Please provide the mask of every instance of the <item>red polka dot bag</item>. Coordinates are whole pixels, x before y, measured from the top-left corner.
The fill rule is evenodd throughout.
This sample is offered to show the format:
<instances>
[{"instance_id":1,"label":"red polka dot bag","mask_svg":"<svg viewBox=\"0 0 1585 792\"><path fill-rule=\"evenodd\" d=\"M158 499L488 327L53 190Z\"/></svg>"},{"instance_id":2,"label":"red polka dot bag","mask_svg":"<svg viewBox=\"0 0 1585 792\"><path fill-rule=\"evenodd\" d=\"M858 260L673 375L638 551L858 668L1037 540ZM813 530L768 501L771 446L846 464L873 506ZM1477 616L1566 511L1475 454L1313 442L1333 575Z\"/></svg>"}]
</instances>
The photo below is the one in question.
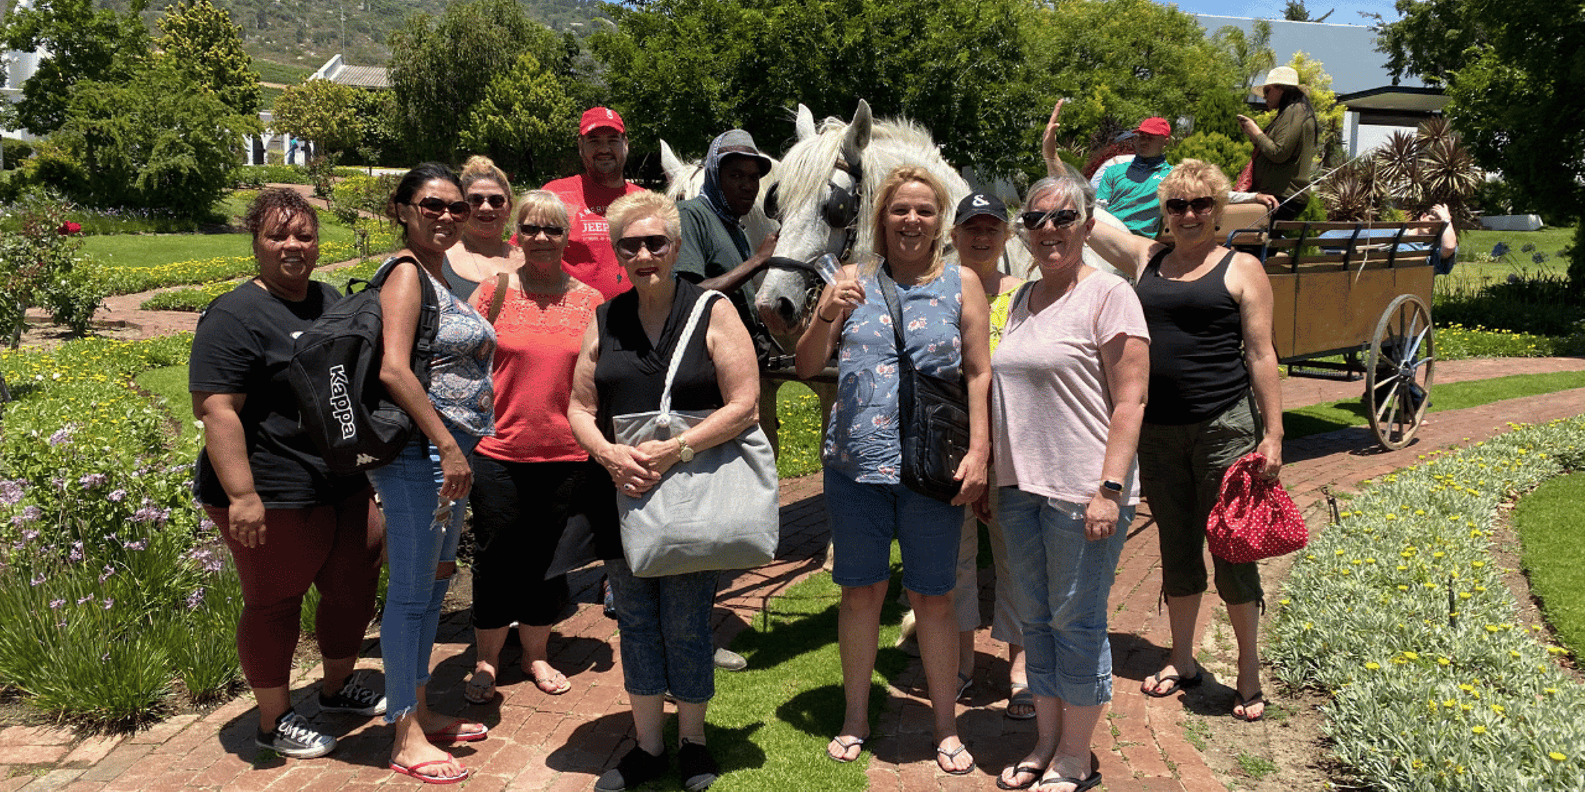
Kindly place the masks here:
<instances>
[{"instance_id":1,"label":"red polka dot bag","mask_svg":"<svg viewBox=\"0 0 1585 792\"><path fill-rule=\"evenodd\" d=\"M1206 531L1210 551L1217 557L1236 563L1246 563L1286 554L1304 547L1308 541L1307 527L1298 509L1279 481L1263 479L1259 473L1266 460L1260 453L1250 453L1233 464L1224 475L1218 499L1209 516Z\"/></svg>"}]
</instances>

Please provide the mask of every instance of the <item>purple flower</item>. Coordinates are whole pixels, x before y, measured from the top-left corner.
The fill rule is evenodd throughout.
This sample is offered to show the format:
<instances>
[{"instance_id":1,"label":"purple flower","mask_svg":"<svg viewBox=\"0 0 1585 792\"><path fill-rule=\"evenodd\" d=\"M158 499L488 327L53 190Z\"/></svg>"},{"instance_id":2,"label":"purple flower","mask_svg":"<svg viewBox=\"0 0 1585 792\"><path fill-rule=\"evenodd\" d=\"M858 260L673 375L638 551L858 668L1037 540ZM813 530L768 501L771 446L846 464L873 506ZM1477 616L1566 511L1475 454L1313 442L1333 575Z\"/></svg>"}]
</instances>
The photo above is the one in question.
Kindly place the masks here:
<instances>
[{"instance_id":1,"label":"purple flower","mask_svg":"<svg viewBox=\"0 0 1585 792\"><path fill-rule=\"evenodd\" d=\"M17 480L0 480L0 506L11 506L20 502L24 494L25 480L19 479Z\"/></svg>"},{"instance_id":2,"label":"purple flower","mask_svg":"<svg viewBox=\"0 0 1585 792\"><path fill-rule=\"evenodd\" d=\"M24 540L31 541L39 536L39 531L33 529L30 529L23 531L22 536Z\"/></svg>"},{"instance_id":3,"label":"purple flower","mask_svg":"<svg viewBox=\"0 0 1585 792\"><path fill-rule=\"evenodd\" d=\"M49 607L53 610L57 610L65 605L65 599L54 599L49 602Z\"/></svg>"},{"instance_id":4,"label":"purple flower","mask_svg":"<svg viewBox=\"0 0 1585 792\"><path fill-rule=\"evenodd\" d=\"M106 474L100 473L94 473L82 476L79 480L79 484L85 488L90 490L105 482L108 478Z\"/></svg>"},{"instance_id":5,"label":"purple flower","mask_svg":"<svg viewBox=\"0 0 1585 792\"><path fill-rule=\"evenodd\" d=\"M71 551L68 558L72 562L79 562L83 560L84 554L84 546L82 541L78 541L73 543Z\"/></svg>"},{"instance_id":6,"label":"purple flower","mask_svg":"<svg viewBox=\"0 0 1585 792\"><path fill-rule=\"evenodd\" d=\"M211 532L217 529L217 525L206 515L201 517L199 525L199 533L206 533Z\"/></svg>"},{"instance_id":7,"label":"purple flower","mask_svg":"<svg viewBox=\"0 0 1585 792\"><path fill-rule=\"evenodd\" d=\"M111 565L107 564L103 569L101 574L98 579L100 583L104 582L110 577L116 573L116 569Z\"/></svg>"},{"instance_id":8,"label":"purple flower","mask_svg":"<svg viewBox=\"0 0 1585 792\"><path fill-rule=\"evenodd\" d=\"M145 550L147 546L147 540L136 540L138 541L127 542L123 543L123 547L130 550L139 551Z\"/></svg>"},{"instance_id":9,"label":"purple flower","mask_svg":"<svg viewBox=\"0 0 1585 792\"><path fill-rule=\"evenodd\" d=\"M128 495L124 489L115 489L106 496L109 501L114 502L120 502Z\"/></svg>"},{"instance_id":10,"label":"purple flower","mask_svg":"<svg viewBox=\"0 0 1585 792\"><path fill-rule=\"evenodd\" d=\"M37 521L41 517L43 513L41 508L35 505L31 505L24 508L20 514L13 516L12 521L13 525L19 527Z\"/></svg>"},{"instance_id":11,"label":"purple flower","mask_svg":"<svg viewBox=\"0 0 1585 792\"><path fill-rule=\"evenodd\" d=\"M59 446L70 441L76 427L74 423L68 423L55 432L47 439L50 446Z\"/></svg>"},{"instance_id":12,"label":"purple flower","mask_svg":"<svg viewBox=\"0 0 1585 792\"><path fill-rule=\"evenodd\" d=\"M114 604L114 599L106 598L103 603L103 610L109 610Z\"/></svg>"},{"instance_id":13,"label":"purple flower","mask_svg":"<svg viewBox=\"0 0 1585 792\"><path fill-rule=\"evenodd\" d=\"M66 483L65 479L58 477L53 477L51 480L51 485L59 491L65 491Z\"/></svg>"},{"instance_id":14,"label":"purple flower","mask_svg":"<svg viewBox=\"0 0 1585 792\"><path fill-rule=\"evenodd\" d=\"M170 509L160 509L145 498L144 505L129 518L131 522L151 522L163 525L169 519Z\"/></svg>"},{"instance_id":15,"label":"purple flower","mask_svg":"<svg viewBox=\"0 0 1585 792\"><path fill-rule=\"evenodd\" d=\"M88 602L93 600L93 596L89 595L83 597L76 600L76 605L82 605Z\"/></svg>"},{"instance_id":16,"label":"purple flower","mask_svg":"<svg viewBox=\"0 0 1585 792\"><path fill-rule=\"evenodd\" d=\"M205 594L205 589L201 588L196 588L187 598L186 602L189 610L195 610L202 604Z\"/></svg>"},{"instance_id":17,"label":"purple flower","mask_svg":"<svg viewBox=\"0 0 1585 792\"><path fill-rule=\"evenodd\" d=\"M30 585L35 587L45 582L47 577L41 572L30 581Z\"/></svg>"}]
</instances>

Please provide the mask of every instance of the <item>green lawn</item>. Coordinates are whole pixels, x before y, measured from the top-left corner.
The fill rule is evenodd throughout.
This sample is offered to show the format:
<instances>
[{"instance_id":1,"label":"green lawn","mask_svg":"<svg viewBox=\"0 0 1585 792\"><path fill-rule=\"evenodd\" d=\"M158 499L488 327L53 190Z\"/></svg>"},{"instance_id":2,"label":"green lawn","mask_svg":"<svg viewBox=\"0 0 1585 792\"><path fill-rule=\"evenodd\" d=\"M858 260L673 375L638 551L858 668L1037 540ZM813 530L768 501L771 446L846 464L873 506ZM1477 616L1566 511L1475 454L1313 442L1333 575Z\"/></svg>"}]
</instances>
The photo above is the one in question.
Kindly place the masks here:
<instances>
[{"instance_id":1,"label":"green lawn","mask_svg":"<svg viewBox=\"0 0 1585 792\"><path fill-rule=\"evenodd\" d=\"M1507 279L1510 274L1527 275L1544 274L1563 275L1567 269L1567 262L1558 254L1572 242L1573 228L1544 228L1535 232L1513 232L1478 230L1469 230L1459 234L1458 263L1450 275L1438 277L1438 287L1458 285L1475 286ZM1510 252L1501 260L1489 263L1477 263L1473 260L1478 255L1489 257L1498 242L1507 244ZM1537 253L1545 254L1547 260L1537 264L1532 257ZM1524 245L1534 245L1534 251L1527 253L1523 252Z\"/></svg>"},{"instance_id":2,"label":"green lawn","mask_svg":"<svg viewBox=\"0 0 1585 792\"><path fill-rule=\"evenodd\" d=\"M286 64L270 61L255 59L251 62L251 67L259 76L261 81L291 85L299 84L302 79L314 73L315 68L298 65Z\"/></svg>"},{"instance_id":3,"label":"green lawn","mask_svg":"<svg viewBox=\"0 0 1585 792\"><path fill-rule=\"evenodd\" d=\"M1445 384L1433 384L1431 405L1428 413L1479 406L1503 400L1585 387L1585 372L1559 372L1543 374L1522 375ZM1291 440L1353 426L1367 426L1366 409L1359 398L1353 398L1284 411L1285 438Z\"/></svg>"},{"instance_id":4,"label":"green lawn","mask_svg":"<svg viewBox=\"0 0 1585 792\"><path fill-rule=\"evenodd\" d=\"M251 239L246 233L225 233L221 234L186 234L152 235L130 234L89 236L84 238L83 251L105 266L118 267L149 267L226 256L251 255ZM353 241L353 231L330 220L328 212L321 212L320 238L322 243L338 242L349 243Z\"/></svg>"},{"instance_id":5,"label":"green lawn","mask_svg":"<svg viewBox=\"0 0 1585 792\"><path fill-rule=\"evenodd\" d=\"M165 408L180 427L180 433L184 440L189 436L197 435L200 431L193 420L190 394L188 388L188 366L182 365L148 370L134 377L136 385L163 400Z\"/></svg>"},{"instance_id":6,"label":"green lawn","mask_svg":"<svg viewBox=\"0 0 1585 792\"><path fill-rule=\"evenodd\" d=\"M1541 602L1547 621L1555 630L1559 641L1578 657L1585 648L1585 532L1579 530L1578 512L1585 499L1585 473L1577 472L1547 481L1519 501L1513 513L1513 523L1522 543L1522 565L1529 575L1532 591Z\"/></svg>"}]
</instances>

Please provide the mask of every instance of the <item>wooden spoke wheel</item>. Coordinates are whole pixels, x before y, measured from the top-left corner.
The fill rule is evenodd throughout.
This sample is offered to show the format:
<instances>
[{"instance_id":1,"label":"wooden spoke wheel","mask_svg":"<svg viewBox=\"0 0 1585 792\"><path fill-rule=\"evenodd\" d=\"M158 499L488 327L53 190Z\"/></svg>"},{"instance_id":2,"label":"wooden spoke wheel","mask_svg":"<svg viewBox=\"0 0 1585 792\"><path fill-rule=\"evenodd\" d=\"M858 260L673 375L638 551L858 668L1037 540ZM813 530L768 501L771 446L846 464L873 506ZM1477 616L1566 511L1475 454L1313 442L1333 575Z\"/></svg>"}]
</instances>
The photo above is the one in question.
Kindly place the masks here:
<instances>
[{"instance_id":1,"label":"wooden spoke wheel","mask_svg":"<svg viewBox=\"0 0 1585 792\"><path fill-rule=\"evenodd\" d=\"M1415 295L1405 294L1396 298L1383 313L1375 330L1366 367L1366 394L1371 428L1382 445L1394 451L1407 445L1423 422L1430 400L1434 362L1434 333L1429 310L1425 302Z\"/></svg>"}]
</instances>

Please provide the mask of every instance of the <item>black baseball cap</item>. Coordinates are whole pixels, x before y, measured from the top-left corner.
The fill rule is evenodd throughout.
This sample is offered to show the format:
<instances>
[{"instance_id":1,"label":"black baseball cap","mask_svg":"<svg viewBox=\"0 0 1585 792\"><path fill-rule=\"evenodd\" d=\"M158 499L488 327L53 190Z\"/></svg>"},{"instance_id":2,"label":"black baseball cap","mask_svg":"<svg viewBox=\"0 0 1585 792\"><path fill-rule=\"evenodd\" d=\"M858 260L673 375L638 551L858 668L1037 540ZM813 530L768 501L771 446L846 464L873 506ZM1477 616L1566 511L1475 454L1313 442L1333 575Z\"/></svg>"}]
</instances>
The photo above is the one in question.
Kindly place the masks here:
<instances>
[{"instance_id":1,"label":"black baseball cap","mask_svg":"<svg viewBox=\"0 0 1585 792\"><path fill-rule=\"evenodd\" d=\"M995 196L985 192L973 192L960 201L957 207L954 221L954 225L960 225L972 218L979 215L989 215L1005 223L1010 222L1004 202Z\"/></svg>"}]
</instances>

